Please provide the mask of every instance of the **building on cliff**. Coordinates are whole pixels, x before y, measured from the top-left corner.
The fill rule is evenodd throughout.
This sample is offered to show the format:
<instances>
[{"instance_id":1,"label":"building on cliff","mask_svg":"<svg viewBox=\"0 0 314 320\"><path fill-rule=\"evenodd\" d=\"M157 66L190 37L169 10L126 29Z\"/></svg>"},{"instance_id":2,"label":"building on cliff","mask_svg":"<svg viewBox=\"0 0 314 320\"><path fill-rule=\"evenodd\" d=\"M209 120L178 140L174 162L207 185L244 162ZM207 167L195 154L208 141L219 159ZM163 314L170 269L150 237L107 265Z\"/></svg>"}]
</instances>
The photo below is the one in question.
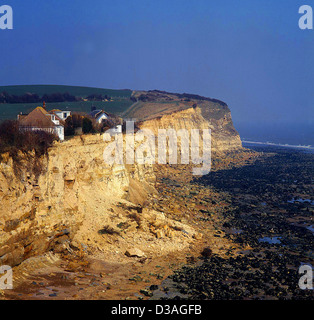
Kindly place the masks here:
<instances>
[{"instance_id":1,"label":"building on cliff","mask_svg":"<svg viewBox=\"0 0 314 320\"><path fill-rule=\"evenodd\" d=\"M51 110L47 112L46 107L44 102L42 108L40 106L36 108L27 115L23 114L20 114L16 117L19 123L19 127L21 131L45 131L57 135L62 142L64 139L64 122L67 117L71 115L71 111L63 111L56 109Z\"/></svg>"},{"instance_id":2,"label":"building on cliff","mask_svg":"<svg viewBox=\"0 0 314 320\"><path fill-rule=\"evenodd\" d=\"M97 110L93 105L89 114L89 116L93 118L98 124L102 124L106 120L110 122L112 119L113 121L112 115L111 115L103 110ZM111 133L114 134L118 133L122 133L122 125L120 124L116 125L114 125L111 129Z\"/></svg>"},{"instance_id":3,"label":"building on cliff","mask_svg":"<svg viewBox=\"0 0 314 320\"><path fill-rule=\"evenodd\" d=\"M91 117L95 119L98 124L102 123L102 121L107 120L110 118L109 114L107 113L103 110L99 110L93 109L89 114Z\"/></svg>"}]
</instances>

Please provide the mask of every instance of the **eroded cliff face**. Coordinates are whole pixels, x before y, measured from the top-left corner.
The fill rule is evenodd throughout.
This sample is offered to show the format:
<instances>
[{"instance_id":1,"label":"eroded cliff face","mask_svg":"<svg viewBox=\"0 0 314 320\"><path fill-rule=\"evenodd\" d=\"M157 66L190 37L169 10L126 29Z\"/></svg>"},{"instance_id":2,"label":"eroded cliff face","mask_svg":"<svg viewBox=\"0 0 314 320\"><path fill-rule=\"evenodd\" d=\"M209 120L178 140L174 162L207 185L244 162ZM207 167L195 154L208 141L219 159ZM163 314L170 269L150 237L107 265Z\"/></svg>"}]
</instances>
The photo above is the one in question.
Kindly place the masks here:
<instances>
[{"instance_id":1,"label":"eroded cliff face","mask_svg":"<svg viewBox=\"0 0 314 320\"><path fill-rule=\"evenodd\" d=\"M154 175L151 166L123 165L109 165L104 162L103 155L106 144L100 135L89 135L74 138L62 143L57 143L50 149L47 156L37 159L31 155L20 155L19 171L9 155L2 155L0 166L0 263L15 266L30 257L46 252L53 246L55 250L58 245L64 249L68 242L78 236L83 238L88 236L88 229L83 226L87 224L93 225L93 214L99 218L94 233L98 231L101 223L105 224L109 216L108 211L113 203L125 199L141 204L145 199L148 193L154 192ZM41 174L36 178L30 169L33 165L35 160L42 169ZM60 241L60 237L65 236L64 241ZM82 230L81 235L76 231Z\"/></svg>"},{"instance_id":2,"label":"eroded cliff face","mask_svg":"<svg viewBox=\"0 0 314 320\"><path fill-rule=\"evenodd\" d=\"M152 129L156 132L158 127L166 129L170 128L179 129L211 129L212 143L212 152L220 154L243 149L240 137L233 124L229 107L225 102L219 100L191 94L185 94L171 93L155 90L150 91L134 91L131 96L135 103L125 112L123 116L144 122L141 127L147 127Z\"/></svg>"},{"instance_id":3,"label":"eroded cliff face","mask_svg":"<svg viewBox=\"0 0 314 320\"><path fill-rule=\"evenodd\" d=\"M191 129L199 129L201 135L201 130L206 129L211 129L211 146L212 152L218 156L224 153L229 152L242 150L242 143L239 135L233 127L230 111L225 113L222 117L217 119L213 118L206 119L200 107L195 107L186 109L169 114L163 115L157 118L144 121L141 124L141 128L146 128L152 130L156 136L158 133L158 129L167 129L172 128L176 130L185 129L190 132Z\"/></svg>"}]
</instances>

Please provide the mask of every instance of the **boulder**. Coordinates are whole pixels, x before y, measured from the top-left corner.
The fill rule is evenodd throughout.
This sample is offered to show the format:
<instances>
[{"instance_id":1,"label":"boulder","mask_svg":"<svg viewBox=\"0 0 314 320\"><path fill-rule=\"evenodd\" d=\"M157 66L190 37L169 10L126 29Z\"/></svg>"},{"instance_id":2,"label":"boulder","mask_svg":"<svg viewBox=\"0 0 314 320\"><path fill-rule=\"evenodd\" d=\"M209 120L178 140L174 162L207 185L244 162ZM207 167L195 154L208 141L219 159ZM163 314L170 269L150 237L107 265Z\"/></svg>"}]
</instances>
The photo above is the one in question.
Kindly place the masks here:
<instances>
[{"instance_id":1,"label":"boulder","mask_svg":"<svg viewBox=\"0 0 314 320\"><path fill-rule=\"evenodd\" d=\"M194 239L197 240L201 240L203 238L203 234L199 233L195 233L193 236Z\"/></svg>"},{"instance_id":2,"label":"boulder","mask_svg":"<svg viewBox=\"0 0 314 320\"><path fill-rule=\"evenodd\" d=\"M136 248L132 248L128 250L125 253L126 256L131 257L138 257L140 258L145 256L144 251L143 253L140 249Z\"/></svg>"},{"instance_id":3,"label":"boulder","mask_svg":"<svg viewBox=\"0 0 314 320\"><path fill-rule=\"evenodd\" d=\"M156 237L159 239L164 237L164 233L163 230L158 229L156 232Z\"/></svg>"},{"instance_id":4,"label":"boulder","mask_svg":"<svg viewBox=\"0 0 314 320\"><path fill-rule=\"evenodd\" d=\"M201 253L202 256L206 258L209 258L212 254L212 249L211 251L210 247L205 247Z\"/></svg>"},{"instance_id":5,"label":"boulder","mask_svg":"<svg viewBox=\"0 0 314 320\"><path fill-rule=\"evenodd\" d=\"M24 248L23 247L19 247L17 248L11 252L4 255L0 258L0 265L8 265L11 267L13 267L19 264L23 261L24 252Z\"/></svg>"},{"instance_id":6,"label":"boulder","mask_svg":"<svg viewBox=\"0 0 314 320\"><path fill-rule=\"evenodd\" d=\"M1 257L6 254L13 250L12 247L8 246L9 245L5 245L1 247L0 248L0 257Z\"/></svg>"}]
</instances>

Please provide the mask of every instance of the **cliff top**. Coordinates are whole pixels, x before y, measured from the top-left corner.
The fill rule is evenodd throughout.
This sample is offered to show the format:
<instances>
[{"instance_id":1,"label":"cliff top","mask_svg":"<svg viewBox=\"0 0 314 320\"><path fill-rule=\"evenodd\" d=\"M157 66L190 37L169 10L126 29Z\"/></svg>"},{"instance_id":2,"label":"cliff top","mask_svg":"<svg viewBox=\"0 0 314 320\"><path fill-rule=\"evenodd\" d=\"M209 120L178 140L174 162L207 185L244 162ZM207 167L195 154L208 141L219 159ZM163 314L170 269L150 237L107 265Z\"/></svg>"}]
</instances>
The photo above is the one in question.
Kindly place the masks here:
<instances>
[{"instance_id":1,"label":"cliff top","mask_svg":"<svg viewBox=\"0 0 314 320\"><path fill-rule=\"evenodd\" d=\"M223 118L230 111L226 103L219 100L192 94L182 93L184 94L176 93L172 93L156 90L152 90L148 91L133 91L131 98L135 103L127 109L123 114L123 117L128 118L135 118L141 121L158 118L164 115L169 114L191 108L199 107L202 111L203 117L208 120L213 119L217 120Z\"/></svg>"}]
</instances>

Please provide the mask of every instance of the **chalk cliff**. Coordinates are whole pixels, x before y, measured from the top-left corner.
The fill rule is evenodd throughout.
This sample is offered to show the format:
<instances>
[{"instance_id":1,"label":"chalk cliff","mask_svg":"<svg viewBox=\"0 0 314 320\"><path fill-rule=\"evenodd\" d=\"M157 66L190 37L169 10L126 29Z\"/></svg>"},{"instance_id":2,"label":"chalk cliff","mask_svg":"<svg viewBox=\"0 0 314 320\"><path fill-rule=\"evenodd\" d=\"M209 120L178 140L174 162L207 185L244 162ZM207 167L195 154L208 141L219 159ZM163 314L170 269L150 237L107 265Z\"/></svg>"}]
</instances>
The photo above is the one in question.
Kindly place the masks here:
<instances>
[{"instance_id":1,"label":"chalk cliff","mask_svg":"<svg viewBox=\"0 0 314 320\"><path fill-rule=\"evenodd\" d=\"M101 216L103 225L108 218L108 211L112 203L125 199L141 204L149 192L154 192L154 174L151 166L123 165L109 165L104 162L103 155L106 144L103 140L101 135L89 135L77 137L62 143L57 143L49 149L48 156L42 156L39 160L32 155L19 154L19 164L13 162L12 158L7 154L3 154L0 167L0 263L13 266L32 256L40 254L50 249L55 244L54 239L67 234L71 231L73 237L86 221L91 219L94 213ZM32 171L34 165L41 167L41 174L37 177Z\"/></svg>"},{"instance_id":2,"label":"chalk cliff","mask_svg":"<svg viewBox=\"0 0 314 320\"><path fill-rule=\"evenodd\" d=\"M207 120L202 113L202 108L196 107L175 112L141 122L140 126L142 129L146 128L152 130L157 135L159 129L167 129L172 128L176 130L186 129L189 133L191 129L199 129L201 134L203 129L211 129L211 148L215 157L215 153L220 154L228 152L242 150L242 143L239 134L233 129L230 112L226 113L221 119L213 119Z\"/></svg>"},{"instance_id":3,"label":"chalk cliff","mask_svg":"<svg viewBox=\"0 0 314 320\"><path fill-rule=\"evenodd\" d=\"M173 128L177 130L183 128L188 130L193 129L211 129L212 141L212 152L224 153L243 149L240 137L233 124L229 107L223 101L189 94L177 94L154 90L155 91L134 91L132 95L134 103L124 114L124 117L135 119L142 122L141 127L153 129L156 134L157 128Z\"/></svg>"},{"instance_id":4,"label":"chalk cliff","mask_svg":"<svg viewBox=\"0 0 314 320\"><path fill-rule=\"evenodd\" d=\"M153 165L117 165L109 165L104 162L103 153L107 144L100 135L87 135L75 137L62 143L57 142L48 151L48 155L38 158L31 154L19 154L17 163L7 154L1 154L0 174L0 264L18 265L26 259L51 251L55 253L76 249L83 250L82 243L93 242L93 246L102 251L102 239L99 233L101 227L108 226L112 227L127 225L135 230L127 215L130 211L125 210L120 212L116 207L130 203L143 206L147 198L151 201L152 195L156 194L155 186L156 176ZM123 115L140 120L140 127L150 129L155 133L161 128L188 129L212 129L212 151L215 157L223 157L228 153L243 150L239 135L233 126L230 111L226 104L217 100L191 95L180 95L155 91L151 92L133 92L134 105ZM164 217L162 213L154 212L147 212L142 215L141 230L156 235L171 235L179 230L189 230L189 235L178 233L172 243L163 242L158 250L179 250L191 240L195 232L187 225L178 227L178 223ZM144 232L137 242L147 248Z\"/></svg>"}]
</instances>

